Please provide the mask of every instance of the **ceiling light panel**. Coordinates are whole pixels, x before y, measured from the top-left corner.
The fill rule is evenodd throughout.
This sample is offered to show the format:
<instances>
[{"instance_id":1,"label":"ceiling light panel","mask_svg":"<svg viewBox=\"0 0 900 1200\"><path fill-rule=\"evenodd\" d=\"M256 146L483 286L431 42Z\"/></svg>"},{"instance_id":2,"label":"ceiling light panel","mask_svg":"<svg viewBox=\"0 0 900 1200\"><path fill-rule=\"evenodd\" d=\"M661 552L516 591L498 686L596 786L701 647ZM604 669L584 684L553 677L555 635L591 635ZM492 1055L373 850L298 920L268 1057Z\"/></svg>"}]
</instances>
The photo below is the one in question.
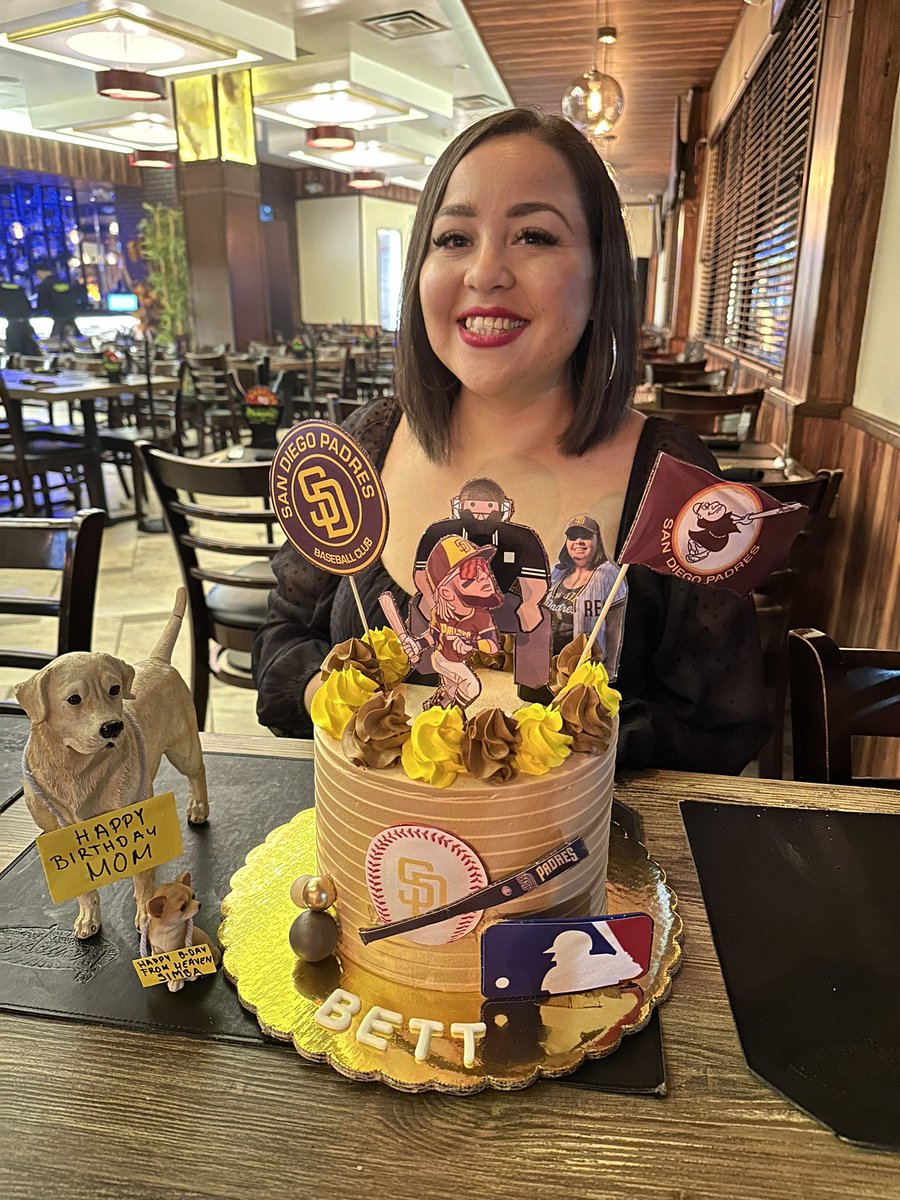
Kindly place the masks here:
<instances>
[{"instance_id":1,"label":"ceiling light panel","mask_svg":"<svg viewBox=\"0 0 900 1200\"><path fill-rule=\"evenodd\" d=\"M390 146L375 141L358 142L353 149L334 153L331 157L336 162L353 168L377 171L392 167L407 166L414 162L420 161L414 156Z\"/></svg>"},{"instance_id":2,"label":"ceiling light panel","mask_svg":"<svg viewBox=\"0 0 900 1200\"><path fill-rule=\"evenodd\" d=\"M419 117L410 110L378 96L340 81L344 85L330 84L313 85L298 93L256 97L255 109L258 115L275 120L289 120L302 127L322 125L334 125L357 128L372 124L383 124Z\"/></svg>"},{"instance_id":3,"label":"ceiling light panel","mask_svg":"<svg viewBox=\"0 0 900 1200\"><path fill-rule=\"evenodd\" d=\"M6 39L11 48L55 56L90 69L101 67L132 67L153 73L181 72L235 57L238 52L236 46L170 28L165 23L111 8L106 10L10 33Z\"/></svg>"}]
</instances>

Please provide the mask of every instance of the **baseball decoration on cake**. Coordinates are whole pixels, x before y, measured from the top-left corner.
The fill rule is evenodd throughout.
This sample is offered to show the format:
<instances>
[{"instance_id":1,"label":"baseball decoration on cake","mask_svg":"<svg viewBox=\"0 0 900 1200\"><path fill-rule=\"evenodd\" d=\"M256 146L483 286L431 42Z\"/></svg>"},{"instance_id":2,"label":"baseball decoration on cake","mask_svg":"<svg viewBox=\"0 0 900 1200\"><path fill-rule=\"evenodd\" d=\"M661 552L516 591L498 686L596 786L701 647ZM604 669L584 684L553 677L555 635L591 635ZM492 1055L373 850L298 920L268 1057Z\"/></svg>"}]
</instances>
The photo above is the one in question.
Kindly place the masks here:
<instances>
[{"instance_id":1,"label":"baseball decoration on cake","mask_svg":"<svg viewBox=\"0 0 900 1200\"><path fill-rule=\"evenodd\" d=\"M326 656L310 710L314 728L315 806L272 833L234 877L219 936L226 948L225 969L265 1029L291 1040L303 1056L330 1062L344 1074L409 1090L440 1089L462 1094L490 1086L509 1089L574 1069L586 1057L610 1053L625 1032L642 1027L668 989L680 956L680 923L673 894L642 846L611 823L619 700L604 659L615 669L627 590L602 551L597 517L582 509L566 525L554 598L569 639L554 648L548 557L535 532L511 520L516 506L503 482L482 478L462 483L445 519L425 529L413 567L416 592L405 611L394 591L379 597L387 626L341 642ZM378 560L387 535L388 503L372 462L342 429L316 420L298 425L280 445L271 473L273 505L291 543L321 569L349 575ZM513 1053L501 1025L534 1032ZM603 605L617 607L609 626L587 627ZM537 1010L534 1021L513 1020L517 1005ZM552 998L582 992L578 1002L562 1006ZM272 880L295 879L291 894ZM623 910L629 923L606 930Z\"/></svg>"},{"instance_id":2,"label":"baseball decoration on cake","mask_svg":"<svg viewBox=\"0 0 900 1200\"><path fill-rule=\"evenodd\" d=\"M385 923L411 918L479 891L487 885L488 879L484 866L468 845L442 830L418 825L397 825L385 829L372 840L365 857L366 882L377 915ZM454 942L465 936L478 924L483 911L478 910L404 934L407 940L421 945L434 946Z\"/></svg>"}]
</instances>

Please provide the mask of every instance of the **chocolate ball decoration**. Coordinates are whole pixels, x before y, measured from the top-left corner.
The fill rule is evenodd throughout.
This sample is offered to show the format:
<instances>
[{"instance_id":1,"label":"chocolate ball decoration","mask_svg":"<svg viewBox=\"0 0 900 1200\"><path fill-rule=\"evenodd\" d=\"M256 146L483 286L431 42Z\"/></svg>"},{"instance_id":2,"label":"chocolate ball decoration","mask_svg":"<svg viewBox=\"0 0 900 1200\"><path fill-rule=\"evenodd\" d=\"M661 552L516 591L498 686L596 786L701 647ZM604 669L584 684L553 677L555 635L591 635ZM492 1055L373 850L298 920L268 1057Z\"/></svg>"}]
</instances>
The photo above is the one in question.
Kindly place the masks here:
<instances>
[{"instance_id":1,"label":"chocolate ball decoration","mask_svg":"<svg viewBox=\"0 0 900 1200\"><path fill-rule=\"evenodd\" d=\"M301 890L301 896L302 902L308 909L316 911L324 911L335 903L337 896L336 888L331 877L327 875L309 877Z\"/></svg>"},{"instance_id":2,"label":"chocolate ball decoration","mask_svg":"<svg viewBox=\"0 0 900 1200\"><path fill-rule=\"evenodd\" d=\"M312 876L305 874L297 877L291 886L290 895L292 902L299 908L303 908L307 907L302 894L305 886Z\"/></svg>"},{"instance_id":3,"label":"chocolate ball decoration","mask_svg":"<svg viewBox=\"0 0 900 1200\"><path fill-rule=\"evenodd\" d=\"M297 956L311 963L317 963L328 957L333 953L338 941L339 931L336 921L331 915L324 911L308 910L299 914L290 928L289 938L292 949Z\"/></svg>"}]
</instances>

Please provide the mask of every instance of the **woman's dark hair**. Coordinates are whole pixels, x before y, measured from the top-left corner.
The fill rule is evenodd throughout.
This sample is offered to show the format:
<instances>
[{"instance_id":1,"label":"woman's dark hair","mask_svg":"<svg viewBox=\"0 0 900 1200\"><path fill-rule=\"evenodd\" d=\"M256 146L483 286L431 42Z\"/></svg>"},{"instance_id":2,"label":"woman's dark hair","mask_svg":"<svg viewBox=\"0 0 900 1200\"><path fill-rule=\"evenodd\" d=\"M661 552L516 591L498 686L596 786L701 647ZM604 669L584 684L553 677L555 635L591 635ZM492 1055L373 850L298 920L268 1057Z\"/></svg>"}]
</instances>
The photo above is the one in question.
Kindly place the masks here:
<instances>
[{"instance_id":1,"label":"woman's dark hair","mask_svg":"<svg viewBox=\"0 0 900 1200\"><path fill-rule=\"evenodd\" d=\"M575 563L568 551L567 543L569 539L567 535L558 554L557 562L553 568L554 572L562 569L566 575L575 568ZM601 539L599 535L592 533L595 543L594 550L587 565L592 571L607 561L607 556Z\"/></svg>"},{"instance_id":2,"label":"woman's dark hair","mask_svg":"<svg viewBox=\"0 0 900 1200\"><path fill-rule=\"evenodd\" d=\"M596 283L591 317L571 360L575 404L571 420L559 439L561 451L576 457L609 437L619 427L632 393L636 366L636 319L634 267L618 194L603 162L586 138L564 118L525 108L515 108L487 117L468 128L449 145L432 169L417 208L405 267L396 359L396 384L400 403L420 444L433 462L449 459L451 411L459 390L459 381L434 353L427 336L419 293L419 275L430 245L432 227L452 172L468 153L486 140L513 135L528 135L537 138L560 154L571 170L587 222L595 264Z\"/></svg>"}]
</instances>

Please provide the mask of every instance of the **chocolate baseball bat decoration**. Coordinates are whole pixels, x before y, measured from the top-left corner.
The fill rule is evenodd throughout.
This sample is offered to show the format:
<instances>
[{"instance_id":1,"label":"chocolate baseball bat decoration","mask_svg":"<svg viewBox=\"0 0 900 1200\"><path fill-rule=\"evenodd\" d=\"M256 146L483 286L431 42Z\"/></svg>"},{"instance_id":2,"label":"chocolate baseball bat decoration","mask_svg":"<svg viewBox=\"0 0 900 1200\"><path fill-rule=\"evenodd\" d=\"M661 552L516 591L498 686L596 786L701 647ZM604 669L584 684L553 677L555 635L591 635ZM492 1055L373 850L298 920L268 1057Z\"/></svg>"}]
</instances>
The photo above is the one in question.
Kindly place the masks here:
<instances>
[{"instance_id":1,"label":"chocolate baseball bat decoration","mask_svg":"<svg viewBox=\"0 0 900 1200\"><path fill-rule=\"evenodd\" d=\"M360 940L366 945L390 937L397 936L465 914L499 906L537 889L583 861L589 854L588 848L582 838L578 837L560 846L531 865L516 873L480 889L452 903L400 921L359 929Z\"/></svg>"},{"instance_id":2,"label":"chocolate baseball bat decoration","mask_svg":"<svg viewBox=\"0 0 900 1200\"><path fill-rule=\"evenodd\" d=\"M405 653L412 663L416 663L421 655L417 643L403 619L392 593L386 591L380 594L379 602L386 619L390 627L397 636Z\"/></svg>"}]
</instances>

